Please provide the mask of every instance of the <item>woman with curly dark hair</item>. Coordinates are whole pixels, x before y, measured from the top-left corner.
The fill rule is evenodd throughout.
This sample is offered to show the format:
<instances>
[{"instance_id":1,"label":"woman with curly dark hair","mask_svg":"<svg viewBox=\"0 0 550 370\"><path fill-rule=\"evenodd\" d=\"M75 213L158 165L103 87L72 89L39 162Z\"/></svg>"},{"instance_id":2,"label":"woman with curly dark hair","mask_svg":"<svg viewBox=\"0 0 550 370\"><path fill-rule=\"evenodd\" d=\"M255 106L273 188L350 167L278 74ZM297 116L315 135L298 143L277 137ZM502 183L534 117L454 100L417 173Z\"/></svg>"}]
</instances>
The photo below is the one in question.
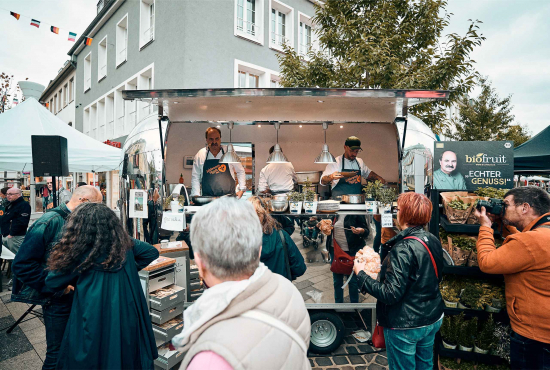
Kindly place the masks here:
<instances>
[{"instance_id":1,"label":"woman with curly dark hair","mask_svg":"<svg viewBox=\"0 0 550 370\"><path fill-rule=\"evenodd\" d=\"M62 239L52 252L47 264L51 271L46 280L46 288L53 292L68 291L70 287L74 287L75 294L69 320L64 335L58 358L57 369L153 369L153 360L158 356L154 336L145 298L137 272L159 257L158 251L149 244L130 238L116 214L105 205L94 203L83 203L68 217Z\"/></svg>"}]
</instances>

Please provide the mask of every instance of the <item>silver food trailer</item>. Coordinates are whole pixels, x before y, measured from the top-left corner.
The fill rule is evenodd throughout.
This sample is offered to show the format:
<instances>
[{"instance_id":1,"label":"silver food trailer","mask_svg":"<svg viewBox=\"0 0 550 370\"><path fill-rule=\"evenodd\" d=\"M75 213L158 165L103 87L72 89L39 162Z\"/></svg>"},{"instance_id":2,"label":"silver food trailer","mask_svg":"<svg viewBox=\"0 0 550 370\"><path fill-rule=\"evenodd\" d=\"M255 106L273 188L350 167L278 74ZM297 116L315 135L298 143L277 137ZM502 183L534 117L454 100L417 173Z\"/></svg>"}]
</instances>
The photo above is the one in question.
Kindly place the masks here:
<instances>
[{"instance_id":1,"label":"silver food trailer","mask_svg":"<svg viewBox=\"0 0 550 370\"><path fill-rule=\"evenodd\" d=\"M138 102L138 106L157 105L158 112L145 117L128 136L124 145L120 171L121 217L132 236L144 240L156 236L156 240L176 240L181 233L168 231L160 228L165 199L175 191L184 195L190 190L193 156L205 145L204 134L207 127L216 126L221 130L223 144L232 143L245 168L247 192L245 197L255 194L260 171L265 166L269 148L277 142L297 172L313 178L324 170L327 165L313 163L325 144L335 157L343 153L344 141L348 136L355 135L361 139L363 151L358 155L368 167L401 191L403 183L401 172L402 146L407 134L408 107L428 101L448 99L449 91L412 90L276 88L263 89L123 90L123 99ZM305 274L293 282L304 298L312 323L311 345L316 353L328 353L338 347L344 335L344 327L339 313L360 310L372 310L371 319L374 324L376 301L371 297L360 297L360 303L334 303L333 281L330 266L322 261L320 250L298 244L306 261L307 269ZM133 188L149 191L149 218L131 218L130 193ZM186 306L201 294L193 277L196 273L187 253L186 264L182 269L188 290ZM367 216L365 204L342 205L338 214L358 214ZM329 186L322 186L317 183L314 188L320 197L329 197ZM185 213L189 218L196 210L196 206L186 206Z\"/></svg>"}]
</instances>

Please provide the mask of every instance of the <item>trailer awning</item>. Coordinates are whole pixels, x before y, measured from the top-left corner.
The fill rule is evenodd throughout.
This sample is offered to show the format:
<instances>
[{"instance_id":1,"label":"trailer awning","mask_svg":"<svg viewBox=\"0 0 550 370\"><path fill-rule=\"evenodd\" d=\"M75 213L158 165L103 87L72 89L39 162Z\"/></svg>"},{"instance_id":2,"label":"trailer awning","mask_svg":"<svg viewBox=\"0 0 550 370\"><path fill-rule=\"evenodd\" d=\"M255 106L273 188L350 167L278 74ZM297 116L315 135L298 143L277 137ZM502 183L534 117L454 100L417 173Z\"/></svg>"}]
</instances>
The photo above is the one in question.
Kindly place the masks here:
<instances>
[{"instance_id":1,"label":"trailer awning","mask_svg":"<svg viewBox=\"0 0 550 370\"><path fill-rule=\"evenodd\" d=\"M262 122L277 121L303 123L334 122L389 123L394 122L397 117L405 117L408 108L414 105L435 100L448 100L450 92L439 90L396 90L374 89L326 89L292 88L244 89L237 88L233 89L131 90L123 90L123 99L128 100L154 101L171 122L207 121Z\"/></svg>"}]
</instances>

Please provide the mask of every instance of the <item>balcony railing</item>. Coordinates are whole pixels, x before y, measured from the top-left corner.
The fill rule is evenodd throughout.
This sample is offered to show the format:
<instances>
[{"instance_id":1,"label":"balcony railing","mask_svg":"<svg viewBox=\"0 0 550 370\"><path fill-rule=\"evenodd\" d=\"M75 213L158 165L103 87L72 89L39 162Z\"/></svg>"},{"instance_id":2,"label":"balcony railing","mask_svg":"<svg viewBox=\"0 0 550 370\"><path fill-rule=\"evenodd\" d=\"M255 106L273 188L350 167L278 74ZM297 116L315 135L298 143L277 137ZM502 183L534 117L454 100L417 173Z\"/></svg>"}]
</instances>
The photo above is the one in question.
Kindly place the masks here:
<instances>
[{"instance_id":1,"label":"balcony railing","mask_svg":"<svg viewBox=\"0 0 550 370\"><path fill-rule=\"evenodd\" d=\"M237 20L237 28L239 31L247 33L253 36L257 36L258 26L254 23L249 21L245 21L244 19L238 17Z\"/></svg>"},{"instance_id":2,"label":"balcony railing","mask_svg":"<svg viewBox=\"0 0 550 370\"><path fill-rule=\"evenodd\" d=\"M290 41L290 39L286 37L285 36L285 35L278 34L274 32L272 32L271 35L271 42L276 45L279 46L281 46L286 43L287 45Z\"/></svg>"},{"instance_id":3,"label":"balcony railing","mask_svg":"<svg viewBox=\"0 0 550 370\"><path fill-rule=\"evenodd\" d=\"M146 43L152 40L153 40L154 36L154 25L143 32L143 43Z\"/></svg>"}]
</instances>

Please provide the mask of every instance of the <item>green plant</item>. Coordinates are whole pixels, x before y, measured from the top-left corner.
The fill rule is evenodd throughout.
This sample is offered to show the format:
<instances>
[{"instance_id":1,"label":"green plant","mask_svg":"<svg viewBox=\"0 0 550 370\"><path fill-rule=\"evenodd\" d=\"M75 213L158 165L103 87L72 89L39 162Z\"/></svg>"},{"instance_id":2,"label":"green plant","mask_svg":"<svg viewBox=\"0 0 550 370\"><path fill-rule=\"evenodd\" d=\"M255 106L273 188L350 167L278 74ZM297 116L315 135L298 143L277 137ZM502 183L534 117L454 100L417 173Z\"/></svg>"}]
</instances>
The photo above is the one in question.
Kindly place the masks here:
<instances>
[{"instance_id":1,"label":"green plant","mask_svg":"<svg viewBox=\"0 0 550 370\"><path fill-rule=\"evenodd\" d=\"M453 359L445 357L440 357L439 360L440 364L446 368L449 369L456 370L454 369L458 370L460 366L461 365L457 364L456 359Z\"/></svg>"},{"instance_id":2,"label":"green plant","mask_svg":"<svg viewBox=\"0 0 550 370\"><path fill-rule=\"evenodd\" d=\"M483 294L483 289L476 284L470 284L465 286L464 290L463 290L460 298L460 302L465 306L474 309L483 309L483 304L480 300Z\"/></svg>"},{"instance_id":3,"label":"green plant","mask_svg":"<svg viewBox=\"0 0 550 370\"><path fill-rule=\"evenodd\" d=\"M477 331L477 317L472 318L472 319L462 322L459 334L458 343L464 347L469 347L469 348L473 347L475 335Z\"/></svg>"},{"instance_id":4,"label":"green plant","mask_svg":"<svg viewBox=\"0 0 550 370\"><path fill-rule=\"evenodd\" d=\"M458 329L456 328L456 324L453 316L445 316L441 328L441 334L443 339L447 344L452 345L456 345L457 341Z\"/></svg>"},{"instance_id":5,"label":"green plant","mask_svg":"<svg viewBox=\"0 0 550 370\"><path fill-rule=\"evenodd\" d=\"M377 180L373 182L368 182L363 190L366 193L367 197L377 199L377 195L379 191L379 190L383 188L383 184L378 180Z\"/></svg>"},{"instance_id":6,"label":"green plant","mask_svg":"<svg viewBox=\"0 0 550 370\"><path fill-rule=\"evenodd\" d=\"M304 194L303 194L299 192L292 192L288 193L289 202L300 202L304 200Z\"/></svg>"},{"instance_id":7,"label":"green plant","mask_svg":"<svg viewBox=\"0 0 550 370\"><path fill-rule=\"evenodd\" d=\"M452 239L453 246L455 246L463 250L468 251L475 251L476 249L476 240L470 237L461 236L457 235L450 235Z\"/></svg>"},{"instance_id":8,"label":"green plant","mask_svg":"<svg viewBox=\"0 0 550 370\"><path fill-rule=\"evenodd\" d=\"M509 189L498 189L491 187L479 187L478 189L474 191L475 194L482 197L486 197L500 199L504 199L504 196L508 190Z\"/></svg>"},{"instance_id":9,"label":"green plant","mask_svg":"<svg viewBox=\"0 0 550 370\"><path fill-rule=\"evenodd\" d=\"M440 291L443 299L448 302L458 302L460 299L456 290L448 286L442 289L440 287Z\"/></svg>"},{"instance_id":10,"label":"green plant","mask_svg":"<svg viewBox=\"0 0 550 370\"><path fill-rule=\"evenodd\" d=\"M448 203L448 206L453 209L458 210L467 210L471 204L472 203L465 203L461 198L457 196L456 199Z\"/></svg>"},{"instance_id":11,"label":"green plant","mask_svg":"<svg viewBox=\"0 0 550 370\"><path fill-rule=\"evenodd\" d=\"M375 199L384 205L389 204L391 205L397 198L397 193L395 189L393 188L380 188L376 193Z\"/></svg>"},{"instance_id":12,"label":"green plant","mask_svg":"<svg viewBox=\"0 0 550 370\"><path fill-rule=\"evenodd\" d=\"M495 325L492 314L488 316L490 317L483 324L481 330L478 335L476 339L475 343L477 347L483 350L490 350L495 343L496 339L494 335L495 329Z\"/></svg>"}]
</instances>

